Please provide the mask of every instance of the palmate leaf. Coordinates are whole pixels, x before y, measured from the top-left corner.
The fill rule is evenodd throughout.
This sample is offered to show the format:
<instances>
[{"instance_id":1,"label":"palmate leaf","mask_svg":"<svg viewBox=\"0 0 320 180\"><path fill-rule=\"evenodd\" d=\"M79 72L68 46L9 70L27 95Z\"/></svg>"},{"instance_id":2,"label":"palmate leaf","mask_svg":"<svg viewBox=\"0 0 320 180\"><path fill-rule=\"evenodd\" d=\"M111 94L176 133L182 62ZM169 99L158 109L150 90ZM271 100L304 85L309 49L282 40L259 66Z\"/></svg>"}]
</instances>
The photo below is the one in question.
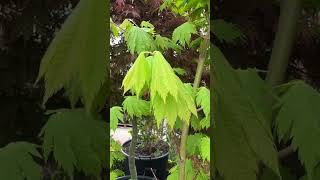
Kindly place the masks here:
<instances>
[{"instance_id":1,"label":"palmate leaf","mask_svg":"<svg viewBox=\"0 0 320 180\"><path fill-rule=\"evenodd\" d=\"M161 35L156 35L155 38L155 42L158 47L162 50L166 50L170 47L172 43L170 39L166 37L162 37Z\"/></svg>"},{"instance_id":2,"label":"palmate leaf","mask_svg":"<svg viewBox=\"0 0 320 180\"><path fill-rule=\"evenodd\" d=\"M127 45L130 52L132 54L136 53L139 54L144 51L151 51L155 50L155 43L153 39L152 35L147 32L142 28L136 27L137 26L132 26L128 31L125 37L126 39Z\"/></svg>"},{"instance_id":3,"label":"palmate leaf","mask_svg":"<svg viewBox=\"0 0 320 180\"><path fill-rule=\"evenodd\" d=\"M126 75L122 83L122 85L124 88L124 93L125 93L129 90L139 96L142 91L144 87L149 87L151 79L151 69L150 62L147 61L144 52L142 52L135 61L133 65L129 70Z\"/></svg>"},{"instance_id":4,"label":"palmate leaf","mask_svg":"<svg viewBox=\"0 0 320 180\"><path fill-rule=\"evenodd\" d=\"M112 170L110 173L110 180L116 180L117 177L125 175L124 172L123 172L120 170Z\"/></svg>"},{"instance_id":5,"label":"palmate leaf","mask_svg":"<svg viewBox=\"0 0 320 180\"><path fill-rule=\"evenodd\" d=\"M272 88L270 87L262 80L254 69L248 69L246 70L237 70L237 73L241 82L242 87L248 98L254 103L255 107L254 106L255 110L256 111L260 112L266 121L261 121L261 122L266 129L268 132L268 130L271 126L272 116L272 98L273 100L274 96L272 93Z\"/></svg>"},{"instance_id":6,"label":"palmate leaf","mask_svg":"<svg viewBox=\"0 0 320 180\"><path fill-rule=\"evenodd\" d=\"M167 98L169 94L177 100L177 99L179 88L183 87L183 83L182 82L176 75L173 70L171 66L165 59L161 53L155 50L152 62L152 79L150 88L151 96L151 101L153 101L155 97L156 94L160 95L160 96L165 103Z\"/></svg>"},{"instance_id":7,"label":"palmate leaf","mask_svg":"<svg viewBox=\"0 0 320 180\"><path fill-rule=\"evenodd\" d=\"M107 2L98 0L81 0L66 21L50 45L41 62L39 74L36 83L43 77L45 81L45 93L43 101L44 104L54 94L63 88L70 87L70 82L77 81L87 110L90 110L93 102L96 95L107 78L107 56L106 51L108 40L106 32L107 16L106 10Z\"/></svg>"},{"instance_id":8,"label":"palmate leaf","mask_svg":"<svg viewBox=\"0 0 320 180\"><path fill-rule=\"evenodd\" d=\"M311 177L315 180L316 180L320 179L320 164L318 164L316 168L315 168ZM298 180L309 180L309 175L308 174L303 176Z\"/></svg>"},{"instance_id":9,"label":"palmate leaf","mask_svg":"<svg viewBox=\"0 0 320 180\"><path fill-rule=\"evenodd\" d=\"M244 39L244 35L237 26L231 23L229 23L221 19L215 19L209 24L212 26L211 29L216 37L221 41L224 41L228 43L235 43L237 39L238 40L242 40Z\"/></svg>"},{"instance_id":10,"label":"palmate leaf","mask_svg":"<svg viewBox=\"0 0 320 180\"><path fill-rule=\"evenodd\" d=\"M137 98L139 97L133 96L128 96L123 102L123 108L128 114L131 118L137 117L141 118L142 116L146 116L150 115L151 111L150 104L150 102Z\"/></svg>"},{"instance_id":11,"label":"palmate leaf","mask_svg":"<svg viewBox=\"0 0 320 180\"><path fill-rule=\"evenodd\" d=\"M148 28L152 29L156 28L148 21L142 21L140 26L144 28Z\"/></svg>"},{"instance_id":12,"label":"palmate leaf","mask_svg":"<svg viewBox=\"0 0 320 180\"><path fill-rule=\"evenodd\" d=\"M202 159L206 161L210 161L210 139L209 137L205 135L200 133L195 133L197 134L190 135L188 136L187 141L187 151L189 156L193 156L200 155Z\"/></svg>"},{"instance_id":13,"label":"palmate leaf","mask_svg":"<svg viewBox=\"0 0 320 180\"><path fill-rule=\"evenodd\" d=\"M186 70L181 68L173 68L174 72L178 75L184 76L185 74L186 76Z\"/></svg>"},{"instance_id":14,"label":"palmate leaf","mask_svg":"<svg viewBox=\"0 0 320 180\"><path fill-rule=\"evenodd\" d=\"M311 87L302 81L296 81L290 85L287 90L280 98L279 106L279 110L276 119L276 127L278 136L281 141L286 135L289 135L289 139L292 139L292 145L295 150L298 150L298 154L300 159L304 165L307 173L310 179L311 180L314 168L316 167L320 160L320 147L319 143L314 143L319 140L320 136L320 122L319 118L320 106L320 94L315 90Z\"/></svg>"},{"instance_id":15,"label":"palmate leaf","mask_svg":"<svg viewBox=\"0 0 320 180\"><path fill-rule=\"evenodd\" d=\"M196 100L196 102L197 106L202 108L205 115L205 120L204 118L201 122L201 126L204 128L209 128L210 124L210 90L205 87L200 87L197 93Z\"/></svg>"},{"instance_id":16,"label":"palmate leaf","mask_svg":"<svg viewBox=\"0 0 320 180\"><path fill-rule=\"evenodd\" d=\"M110 108L110 130L116 131L114 130L116 130L118 125L118 121L122 121L123 123L123 112L122 108L118 106L113 106L115 107Z\"/></svg>"},{"instance_id":17,"label":"palmate leaf","mask_svg":"<svg viewBox=\"0 0 320 180\"><path fill-rule=\"evenodd\" d=\"M172 127L174 126L175 122L178 117L182 120L189 122L191 113L197 116L196 107L192 96L186 87L175 73L170 65L159 51L154 51L151 55L146 58L144 54L145 52L140 53L140 54L133 66L131 67L123 81L124 91L125 93L129 90L139 96L143 89L150 90L151 100L151 107L154 112L158 126L159 126L164 118L168 121L169 125Z\"/></svg>"},{"instance_id":18,"label":"palmate leaf","mask_svg":"<svg viewBox=\"0 0 320 180\"><path fill-rule=\"evenodd\" d=\"M112 20L112 18L110 18L110 29L112 33L115 37L119 37L119 31L117 26Z\"/></svg>"},{"instance_id":19,"label":"palmate leaf","mask_svg":"<svg viewBox=\"0 0 320 180\"><path fill-rule=\"evenodd\" d=\"M166 37L160 36L162 35L157 34L155 37L155 45L156 45L158 49L163 51L168 49L170 48L174 50L178 53L180 53L182 49L183 48L172 41L172 40Z\"/></svg>"},{"instance_id":20,"label":"palmate leaf","mask_svg":"<svg viewBox=\"0 0 320 180\"><path fill-rule=\"evenodd\" d=\"M48 121L41 131L40 136L43 136L43 147L45 160L47 160L52 151L53 153L53 158L57 161L59 166L63 168L71 177L75 169L82 171L89 175L99 177L100 175L101 169L107 165L107 151L106 151L108 135L106 125L104 121L97 120L87 113L82 108L73 110L58 112L50 116Z\"/></svg>"},{"instance_id":21,"label":"palmate leaf","mask_svg":"<svg viewBox=\"0 0 320 180\"><path fill-rule=\"evenodd\" d=\"M196 108L193 97L188 91L186 87L175 73L171 66L165 59L160 52L156 51L155 50L152 62L152 77L150 89L151 95L151 102L158 126L159 126L164 117L172 128L173 127L177 118L178 117L188 123L190 119L191 113L197 116Z\"/></svg>"},{"instance_id":22,"label":"palmate leaf","mask_svg":"<svg viewBox=\"0 0 320 180\"><path fill-rule=\"evenodd\" d=\"M0 179L7 180L24 180L22 179L31 180L41 180L41 170L42 172L41 166L37 164L34 160L32 156L40 158L42 157L36 149L36 145L25 142L16 142L14 143L9 143L6 147L0 148Z\"/></svg>"},{"instance_id":23,"label":"palmate leaf","mask_svg":"<svg viewBox=\"0 0 320 180\"><path fill-rule=\"evenodd\" d=\"M203 160L210 161L210 138L207 136L205 136L201 138L200 145L200 153Z\"/></svg>"},{"instance_id":24,"label":"palmate leaf","mask_svg":"<svg viewBox=\"0 0 320 180\"><path fill-rule=\"evenodd\" d=\"M192 161L189 159L187 159L185 163L185 179L188 180L192 180L196 177L196 173L194 167L193 169ZM175 180L179 179L179 169L180 171L179 165L177 165L173 167L169 170L170 173L168 177L167 176L167 180Z\"/></svg>"},{"instance_id":25,"label":"palmate leaf","mask_svg":"<svg viewBox=\"0 0 320 180\"><path fill-rule=\"evenodd\" d=\"M190 22L187 22L179 26L173 31L172 38L173 42L178 43L184 47L185 47L186 43L188 46L190 43L192 33L193 34L197 34L197 30L195 26L195 25Z\"/></svg>"},{"instance_id":26,"label":"palmate leaf","mask_svg":"<svg viewBox=\"0 0 320 180\"><path fill-rule=\"evenodd\" d=\"M204 135L200 133L195 133L197 134L188 135L187 142L187 151L188 155L192 156L194 155L198 155L200 154L200 150L201 140L204 136Z\"/></svg>"},{"instance_id":27,"label":"palmate leaf","mask_svg":"<svg viewBox=\"0 0 320 180\"><path fill-rule=\"evenodd\" d=\"M258 169L257 162L261 161L275 173L280 178L276 148L273 142L273 138L271 133L271 129L266 127L265 124L269 121L260 108L255 105L256 102L255 97L251 97L243 86L245 86L240 79L239 75L231 67L225 58L219 50L214 46L210 49L219 54L215 57L221 57L215 60L213 68L213 80L215 84L213 91L214 98L216 102L214 108L215 127L213 129L213 153L215 166L219 173L223 176L225 180L256 180L256 173ZM253 84L251 86L257 86L257 84Z\"/></svg>"},{"instance_id":28,"label":"palmate leaf","mask_svg":"<svg viewBox=\"0 0 320 180\"><path fill-rule=\"evenodd\" d=\"M121 151L122 147L118 142L111 138L110 141L110 168L113 168L114 162L117 161L123 161L125 158L124 154Z\"/></svg>"}]
</instances>

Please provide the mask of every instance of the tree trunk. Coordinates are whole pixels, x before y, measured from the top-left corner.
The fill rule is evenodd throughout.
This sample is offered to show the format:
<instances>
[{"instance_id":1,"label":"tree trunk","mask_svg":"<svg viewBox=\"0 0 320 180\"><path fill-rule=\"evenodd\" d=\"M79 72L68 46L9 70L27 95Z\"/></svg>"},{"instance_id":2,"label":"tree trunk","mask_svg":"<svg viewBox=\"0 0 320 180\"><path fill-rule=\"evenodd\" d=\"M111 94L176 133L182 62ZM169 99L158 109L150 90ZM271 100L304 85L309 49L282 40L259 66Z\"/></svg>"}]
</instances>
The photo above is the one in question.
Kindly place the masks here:
<instances>
[{"instance_id":1,"label":"tree trunk","mask_svg":"<svg viewBox=\"0 0 320 180\"><path fill-rule=\"evenodd\" d=\"M179 174L179 180L185 180L185 170L186 152L186 147L187 139L189 128L189 124L185 122L183 122L182 132L180 146L180 155ZM199 87L203 71L204 65L205 60L207 56L207 49L209 46L209 39L205 39L202 47L199 48L201 49L200 51L199 60L197 66L197 67L193 88L196 89Z\"/></svg>"},{"instance_id":2,"label":"tree trunk","mask_svg":"<svg viewBox=\"0 0 320 180\"><path fill-rule=\"evenodd\" d=\"M136 118L132 118L132 139L130 144L129 155L129 167L131 178L133 180L137 180L137 174L135 162L135 152L137 141L138 132L137 131L137 120Z\"/></svg>"},{"instance_id":3,"label":"tree trunk","mask_svg":"<svg viewBox=\"0 0 320 180\"><path fill-rule=\"evenodd\" d=\"M298 19L301 12L301 7L302 5L301 0L282 0L280 16L278 26L278 30L275 39L271 57L268 69L266 80L272 87L281 84L285 80L286 70L289 63L290 56L294 43Z\"/></svg>"},{"instance_id":4,"label":"tree trunk","mask_svg":"<svg viewBox=\"0 0 320 180\"><path fill-rule=\"evenodd\" d=\"M276 35L269 65L266 80L268 84L272 87L279 85L285 80L286 72L288 65L290 61L290 57L296 34L297 24L301 12L302 4L301 0L282 0L280 16L278 26L278 30ZM278 156L280 159L285 157L294 152L292 147L290 146L278 152Z\"/></svg>"}]
</instances>

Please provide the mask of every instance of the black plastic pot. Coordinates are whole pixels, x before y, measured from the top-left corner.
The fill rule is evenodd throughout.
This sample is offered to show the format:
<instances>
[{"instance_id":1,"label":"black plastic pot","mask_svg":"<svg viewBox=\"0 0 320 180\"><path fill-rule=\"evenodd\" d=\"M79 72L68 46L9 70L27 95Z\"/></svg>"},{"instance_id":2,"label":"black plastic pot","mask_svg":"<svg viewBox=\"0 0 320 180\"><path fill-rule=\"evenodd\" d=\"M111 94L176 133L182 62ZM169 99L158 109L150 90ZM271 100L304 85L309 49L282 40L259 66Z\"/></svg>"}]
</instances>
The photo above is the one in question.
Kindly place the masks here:
<instances>
[{"instance_id":1,"label":"black plastic pot","mask_svg":"<svg viewBox=\"0 0 320 180\"><path fill-rule=\"evenodd\" d=\"M138 176L138 180L155 180L155 178L144 176ZM127 176L126 176L115 178L118 180L128 180L132 177L129 175Z\"/></svg>"},{"instance_id":2,"label":"black plastic pot","mask_svg":"<svg viewBox=\"0 0 320 180\"><path fill-rule=\"evenodd\" d=\"M153 177L155 176L153 174L154 172L158 180L165 180L167 175L167 168L169 152L167 152L167 153L163 155L158 157L144 156L135 157L135 162L138 176L139 175ZM122 153L126 156L125 161L125 174L128 175L130 174L128 160L129 156L122 148ZM124 146L130 143L132 141L130 140L125 142L122 146Z\"/></svg>"}]
</instances>

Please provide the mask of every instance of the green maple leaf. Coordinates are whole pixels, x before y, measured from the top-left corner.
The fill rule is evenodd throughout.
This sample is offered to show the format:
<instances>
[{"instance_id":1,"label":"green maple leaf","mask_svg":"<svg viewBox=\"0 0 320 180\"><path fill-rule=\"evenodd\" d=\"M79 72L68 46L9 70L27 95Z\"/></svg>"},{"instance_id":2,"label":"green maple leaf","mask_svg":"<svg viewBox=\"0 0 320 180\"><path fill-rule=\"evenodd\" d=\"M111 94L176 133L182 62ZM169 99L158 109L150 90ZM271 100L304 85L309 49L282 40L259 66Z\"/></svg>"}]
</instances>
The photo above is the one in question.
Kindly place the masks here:
<instances>
[{"instance_id":1,"label":"green maple leaf","mask_svg":"<svg viewBox=\"0 0 320 180\"><path fill-rule=\"evenodd\" d=\"M33 156L40 158L42 157L36 149L36 145L25 142L14 142L16 143L11 143L4 147L0 149L0 179L6 180L20 180L24 179L29 180L41 180L41 170L42 172L41 166L34 161Z\"/></svg>"},{"instance_id":2,"label":"green maple leaf","mask_svg":"<svg viewBox=\"0 0 320 180\"><path fill-rule=\"evenodd\" d=\"M181 68L173 68L174 72L178 75L184 76L185 74L186 76L186 70Z\"/></svg>"},{"instance_id":3,"label":"green maple leaf","mask_svg":"<svg viewBox=\"0 0 320 180\"><path fill-rule=\"evenodd\" d=\"M199 119L194 116L192 116L190 122L192 123L190 123L192 128L196 131L198 131L202 129L202 126L200 122L203 122L199 120L201 119Z\"/></svg>"},{"instance_id":4,"label":"green maple leaf","mask_svg":"<svg viewBox=\"0 0 320 180\"><path fill-rule=\"evenodd\" d=\"M193 180L195 178L196 174L196 173L193 167L192 161L190 159L186 159L185 164L185 179L188 180ZM179 169L180 171L179 165L177 165L173 167L169 170L170 175L169 173L169 177L168 175L167 180L175 180L179 179Z\"/></svg>"},{"instance_id":5,"label":"green maple leaf","mask_svg":"<svg viewBox=\"0 0 320 180\"><path fill-rule=\"evenodd\" d=\"M142 21L140 26L144 28L148 28L152 29L156 28L148 21Z\"/></svg>"},{"instance_id":6,"label":"green maple leaf","mask_svg":"<svg viewBox=\"0 0 320 180\"><path fill-rule=\"evenodd\" d=\"M148 87L150 83L151 77L151 69L150 64L145 57L145 55L143 51L142 53L140 53L138 57L131 68L130 68L125 77L122 83L122 85L124 88L124 93L125 93L129 90L130 90L136 94L138 96L140 96L140 94L142 91L144 87Z\"/></svg>"},{"instance_id":7,"label":"green maple leaf","mask_svg":"<svg viewBox=\"0 0 320 180\"><path fill-rule=\"evenodd\" d=\"M107 153L106 151L108 135L105 122L103 121L97 120L82 109L77 109L73 110L65 110L51 115L48 121L41 131L40 136L43 136L43 148L45 160L47 160L50 154L53 153L53 158L57 161L59 166L61 167L72 177L73 173L75 169L82 171L89 175L99 177L102 167L106 167L107 163Z\"/></svg>"},{"instance_id":8,"label":"green maple leaf","mask_svg":"<svg viewBox=\"0 0 320 180\"><path fill-rule=\"evenodd\" d=\"M119 37L119 31L116 25L112 20L110 17L110 28L112 33L115 37Z\"/></svg>"},{"instance_id":9,"label":"green maple leaf","mask_svg":"<svg viewBox=\"0 0 320 180\"><path fill-rule=\"evenodd\" d=\"M119 28L120 27L123 31L124 30L127 32L129 32L125 30L127 30L131 28L133 26L134 26L132 22L130 20L126 19L120 24Z\"/></svg>"},{"instance_id":10,"label":"green maple leaf","mask_svg":"<svg viewBox=\"0 0 320 180\"><path fill-rule=\"evenodd\" d=\"M111 138L110 141L110 168L113 168L114 162L117 161L123 161L125 159L124 155L121 151L122 147L118 142Z\"/></svg>"},{"instance_id":11,"label":"green maple leaf","mask_svg":"<svg viewBox=\"0 0 320 180\"><path fill-rule=\"evenodd\" d=\"M155 51L154 54L152 64L152 78L150 90L151 90L151 95L154 95L159 94L165 103L168 94L172 95L175 99L177 99L179 88L184 85L183 84L179 78L176 75L173 70L171 66L165 59L162 54L158 51ZM154 96L151 96L152 100L154 99Z\"/></svg>"},{"instance_id":12,"label":"green maple leaf","mask_svg":"<svg viewBox=\"0 0 320 180\"><path fill-rule=\"evenodd\" d=\"M116 178L120 176L124 176L125 175L124 172L123 172L120 170L112 170L110 173L110 180L116 180Z\"/></svg>"},{"instance_id":13,"label":"green maple leaf","mask_svg":"<svg viewBox=\"0 0 320 180\"><path fill-rule=\"evenodd\" d=\"M140 117L145 116L146 116L150 115L151 111L149 110L151 110L150 106L150 102L137 98L139 97L133 96L128 96L123 102L123 107L124 109L128 114L131 118L136 117L142 118Z\"/></svg>"},{"instance_id":14,"label":"green maple leaf","mask_svg":"<svg viewBox=\"0 0 320 180\"><path fill-rule=\"evenodd\" d=\"M200 143L200 153L203 160L210 161L210 138L206 136L204 137L202 137Z\"/></svg>"},{"instance_id":15,"label":"green maple leaf","mask_svg":"<svg viewBox=\"0 0 320 180\"><path fill-rule=\"evenodd\" d=\"M191 113L197 116L195 104L193 98L190 93L186 87L179 78L174 72L172 68L159 51L155 51L152 62L152 78L150 87L151 97L151 101L153 109L158 124L159 126L163 118L166 118L170 126L173 127L177 118L178 117L188 123L190 119Z\"/></svg>"},{"instance_id":16,"label":"green maple leaf","mask_svg":"<svg viewBox=\"0 0 320 180\"><path fill-rule=\"evenodd\" d=\"M115 172L111 171L110 174L110 180L116 180L117 176L117 174Z\"/></svg>"},{"instance_id":17,"label":"green maple leaf","mask_svg":"<svg viewBox=\"0 0 320 180\"><path fill-rule=\"evenodd\" d=\"M177 27L173 32L172 38L173 42L177 43L178 41L184 48L187 43L189 45L191 39L191 35L193 34L197 34L197 31L195 25L190 22L187 22Z\"/></svg>"},{"instance_id":18,"label":"green maple leaf","mask_svg":"<svg viewBox=\"0 0 320 180\"><path fill-rule=\"evenodd\" d=\"M139 54L144 51L151 51L155 50L155 46L154 41L152 35L147 32L142 28L136 27L137 26L132 26L128 31L125 37L126 39L127 45L130 52L132 54L136 53Z\"/></svg>"},{"instance_id":19,"label":"green maple leaf","mask_svg":"<svg viewBox=\"0 0 320 180\"><path fill-rule=\"evenodd\" d=\"M200 150L201 140L204 136L204 135L200 133L195 133L197 134L189 135L188 134L187 143L187 149L188 155L192 156L193 155L198 155L200 154Z\"/></svg>"},{"instance_id":20,"label":"green maple leaf","mask_svg":"<svg viewBox=\"0 0 320 180\"><path fill-rule=\"evenodd\" d=\"M196 98L196 102L197 106L201 107L202 108L205 115L205 117L201 122L201 126L204 128L208 128L210 125L210 90L205 87L200 87L197 93Z\"/></svg>"},{"instance_id":21,"label":"green maple leaf","mask_svg":"<svg viewBox=\"0 0 320 180\"><path fill-rule=\"evenodd\" d=\"M102 85L107 81L107 69L108 65L107 58L107 48L106 44L109 43L105 32L107 17L106 9L107 3L106 1L94 0L90 1L86 0L81 0L61 28L47 50L41 62L39 73L36 83L41 79L44 78L45 82L45 94L43 100L44 105L52 95L64 88L66 89L72 87L76 84L79 88L78 92L84 100L84 103L87 110L91 110L92 108L93 102Z\"/></svg>"},{"instance_id":22,"label":"green maple leaf","mask_svg":"<svg viewBox=\"0 0 320 180\"><path fill-rule=\"evenodd\" d=\"M272 92L272 88L265 83L264 80L262 80L254 69L249 69L245 70L237 70L237 73L241 82L243 90L245 91L247 95L246 96L253 102L255 106L254 107L255 111L259 112L263 117L265 117L260 119L265 119L264 121L260 121L263 125L265 129L270 129L272 121L272 109L273 105L271 100L275 97L273 93Z\"/></svg>"},{"instance_id":23,"label":"green maple leaf","mask_svg":"<svg viewBox=\"0 0 320 180\"><path fill-rule=\"evenodd\" d=\"M163 37L159 35L156 35L155 38L155 42L158 47L162 50L166 50L170 47L172 43L170 39L166 37Z\"/></svg>"},{"instance_id":24,"label":"green maple leaf","mask_svg":"<svg viewBox=\"0 0 320 180\"><path fill-rule=\"evenodd\" d=\"M242 40L244 39L244 35L243 34L237 26L233 24L220 19L215 19L217 20L213 20L210 24L212 26L211 29L215 35L220 41L224 41L228 43L235 43L237 39L238 40Z\"/></svg>"},{"instance_id":25,"label":"green maple leaf","mask_svg":"<svg viewBox=\"0 0 320 180\"><path fill-rule=\"evenodd\" d=\"M243 83L239 75L229 64L219 49L213 46L210 53L216 53L216 57L213 68L213 80L215 84L213 92L215 102L214 111L215 125L213 129L213 152L215 166L219 173L227 180L255 180L258 169L257 162L261 161L275 173L280 178L277 153L271 132L271 127L267 128L265 123L269 121L262 108L256 105L258 99L263 99L251 95L247 92L246 84ZM254 89L261 89L254 87L260 85L254 83L249 86Z\"/></svg>"},{"instance_id":26,"label":"green maple leaf","mask_svg":"<svg viewBox=\"0 0 320 180\"><path fill-rule=\"evenodd\" d=\"M278 113L276 119L276 127L278 136L280 140L287 136L292 140L292 145L294 149L298 151L299 156L306 169L308 175L311 180L311 177L315 168L319 162L320 158L320 145L314 142L320 138L320 123L319 119L320 105L320 94L315 90L311 87L302 81L296 81L291 83L286 92L280 97L279 108Z\"/></svg>"},{"instance_id":27,"label":"green maple leaf","mask_svg":"<svg viewBox=\"0 0 320 180\"><path fill-rule=\"evenodd\" d=\"M115 106L111 108L110 109L110 130L114 130L113 131L117 129L118 123L118 121L123 121L123 113L122 113L123 111L121 107Z\"/></svg>"},{"instance_id":28,"label":"green maple leaf","mask_svg":"<svg viewBox=\"0 0 320 180\"><path fill-rule=\"evenodd\" d=\"M198 173L195 180L209 180L210 179L210 175L208 175L201 169L199 173L198 171Z\"/></svg>"},{"instance_id":29,"label":"green maple leaf","mask_svg":"<svg viewBox=\"0 0 320 180\"><path fill-rule=\"evenodd\" d=\"M301 177L299 180L310 180L310 178L311 176L313 180L317 180L320 179L320 165L318 164L314 169L312 176L308 175L308 174Z\"/></svg>"}]
</instances>

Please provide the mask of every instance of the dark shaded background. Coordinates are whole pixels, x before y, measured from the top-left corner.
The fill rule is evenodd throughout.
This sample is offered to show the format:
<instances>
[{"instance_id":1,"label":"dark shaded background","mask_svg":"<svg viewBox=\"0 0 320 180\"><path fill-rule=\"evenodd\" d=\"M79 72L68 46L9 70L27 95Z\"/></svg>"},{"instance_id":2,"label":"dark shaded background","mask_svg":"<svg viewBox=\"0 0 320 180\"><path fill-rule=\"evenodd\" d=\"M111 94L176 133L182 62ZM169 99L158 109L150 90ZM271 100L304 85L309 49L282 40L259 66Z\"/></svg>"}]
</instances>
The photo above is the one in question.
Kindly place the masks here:
<instances>
[{"instance_id":1,"label":"dark shaded background","mask_svg":"<svg viewBox=\"0 0 320 180\"><path fill-rule=\"evenodd\" d=\"M246 68L250 67L262 70L266 70L270 59L274 39L278 24L278 20L280 13L280 9L278 1L274 0L244 0L240 1L222 0L214 0L212 4L213 19L222 19L237 25L246 37L245 41L232 44L221 43L213 36L211 36L212 41L220 48L230 63L236 68ZM299 19L298 23L296 39L294 44L289 66L287 70L287 80L294 79L300 79L305 81L316 89L320 90L320 63L319 59L320 55L320 16L319 12L320 6L320 1L314 0L303 0L303 10ZM304 174L303 169L299 163L298 155L294 153L281 162L291 169L295 174L299 176ZM281 145L279 145L282 148L286 147ZM265 75L262 72L262 77Z\"/></svg>"},{"instance_id":2,"label":"dark shaded background","mask_svg":"<svg viewBox=\"0 0 320 180\"><path fill-rule=\"evenodd\" d=\"M42 100L43 90L43 82L35 86L33 85L37 76L41 59L52 38L72 9L79 0L5 0L0 2L0 148L10 142L20 140L32 142L38 142L37 136L42 126L45 122L46 117L43 116L43 110L40 105ZM48 102L47 108L68 107L69 105L65 98L58 94Z\"/></svg>"}]
</instances>

